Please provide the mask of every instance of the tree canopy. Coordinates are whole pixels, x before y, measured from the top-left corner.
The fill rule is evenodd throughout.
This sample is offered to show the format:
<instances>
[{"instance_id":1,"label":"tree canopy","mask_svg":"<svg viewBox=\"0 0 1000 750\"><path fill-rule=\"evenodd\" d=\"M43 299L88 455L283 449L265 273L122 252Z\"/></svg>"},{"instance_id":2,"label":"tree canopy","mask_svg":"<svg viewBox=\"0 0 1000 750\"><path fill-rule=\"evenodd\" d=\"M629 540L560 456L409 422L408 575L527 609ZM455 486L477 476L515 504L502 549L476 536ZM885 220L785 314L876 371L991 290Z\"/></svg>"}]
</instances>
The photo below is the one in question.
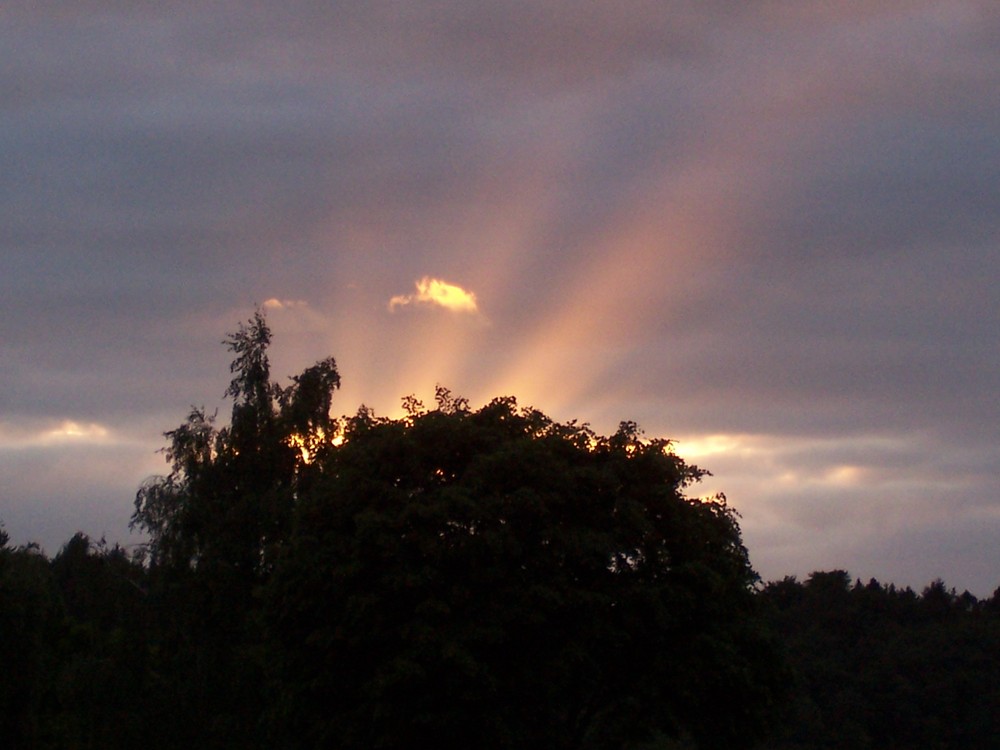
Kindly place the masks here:
<instances>
[{"instance_id":1,"label":"tree canopy","mask_svg":"<svg viewBox=\"0 0 1000 750\"><path fill-rule=\"evenodd\" d=\"M754 625L753 573L732 511L721 497L694 500L683 491L705 473L674 454L667 440L643 440L635 424L626 422L609 438L576 423L559 423L511 398L497 398L477 411L439 387L436 408L428 411L412 398L405 419L378 419L364 409L344 424L344 443L326 457L320 480L299 502L291 540L268 590L265 612L277 649L285 736L308 737L310 746L371 747L616 747L657 736L694 737L702 747L743 746L760 733L774 684L773 650Z\"/></svg>"},{"instance_id":2,"label":"tree canopy","mask_svg":"<svg viewBox=\"0 0 1000 750\"><path fill-rule=\"evenodd\" d=\"M223 342L236 355L230 367L233 378L225 392L233 401L230 425L219 428L203 407L193 407L185 423L165 434L171 444L164 450L172 468L168 475L147 480L137 493L132 526L149 534L153 560L176 565L225 566L246 581L253 582L272 567L276 552L288 535L294 501L312 474L308 459L316 461L330 448L337 428L330 412L333 392L341 385L334 358L322 360L292 378L292 384L283 388L271 380L268 354L272 334L260 309Z\"/></svg>"},{"instance_id":3,"label":"tree canopy","mask_svg":"<svg viewBox=\"0 0 1000 750\"><path fill-rule=\"evenodd\" d=\"M284 388L271 381L267 351L272 335L260 311L224 341L234 355L227 395L233 399L232 422L222 427L198 407L168 436L171 472L141 487L132 523L149 533L152 563L186 575L184 586L204 592L204 616L184 625L214 647L210 658L222 672L245 663L229 644L250 638L270 655L266 663L241 681L271 684L280 699L266 706L276 743L289 736L318 746L363 747L550 745L569 748L612 747L657 736L692 737L708 748L746 740L761 731L771 688L768 644L754 628L753 575L734 514L722 497L691 499L684 492L705 473L676 456L667 440L646 440L630 421L607 438L576 422L560 423L505 396L476 410L441 387L432 410L408 396L404 419L379 418L363 406L354 417L334 421L329 410L339 378L333 358L313 365ZM217 695L208 678L205 701Z\"/></svg>"},{"instance_id":4,"label":"tree canopy","mask_svg":"<svg viewBox=\"0 0 1000 750\"><path fill-rule=\"evenodd\" d=\"M769 743L774 750L856 750L860 748L999 748L1000 738L1000 588L990 600L979 601L968 592L958 594L937 579L920 593L871 580L854 582L844 570L812 573L804 583L791 578L769 584L760 593L768 617L795 669L791 705L780 732Z\"/></svg>"}]
</instances>

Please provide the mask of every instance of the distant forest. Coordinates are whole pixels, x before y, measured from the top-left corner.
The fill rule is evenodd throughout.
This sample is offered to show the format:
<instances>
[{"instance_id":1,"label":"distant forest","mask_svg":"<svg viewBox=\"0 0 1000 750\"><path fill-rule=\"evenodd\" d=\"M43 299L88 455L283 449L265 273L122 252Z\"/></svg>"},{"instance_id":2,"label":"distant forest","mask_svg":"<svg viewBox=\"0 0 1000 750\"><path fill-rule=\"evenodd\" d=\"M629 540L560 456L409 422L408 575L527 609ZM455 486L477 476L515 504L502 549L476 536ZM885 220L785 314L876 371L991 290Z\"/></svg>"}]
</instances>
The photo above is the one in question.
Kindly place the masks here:
<instances>
[{"instance_id":1,"label":"distant forest","mask_svg":"<svg viewBox=\"0 0 1000 750\"><path fill-rule=\"evenodd\" d=\"M638 750L1000 748L1000 588L986 601L933 581L920 593L834 571L761 584L751 566L734 512L723 497L690 498L685 490L706 472L675 455L668 440L646 440L633 422L605 437L576 422L560 423L505 396L477 410L440 387L433 408L407 397L403 419L384 419L363 408L352 418L331 418L332 395L341 383L334 359L323 360L281 386L271 380L267 353L271 332L259 311L224 341L232 353L231 420L223 426L199 407L166 436L169 472L139 487L132 522L149 543L130 551L76 534L51 560L32 545L15 547L0 527L0 744L5 748L553 748Z\"/></svg>"}]
</instances>

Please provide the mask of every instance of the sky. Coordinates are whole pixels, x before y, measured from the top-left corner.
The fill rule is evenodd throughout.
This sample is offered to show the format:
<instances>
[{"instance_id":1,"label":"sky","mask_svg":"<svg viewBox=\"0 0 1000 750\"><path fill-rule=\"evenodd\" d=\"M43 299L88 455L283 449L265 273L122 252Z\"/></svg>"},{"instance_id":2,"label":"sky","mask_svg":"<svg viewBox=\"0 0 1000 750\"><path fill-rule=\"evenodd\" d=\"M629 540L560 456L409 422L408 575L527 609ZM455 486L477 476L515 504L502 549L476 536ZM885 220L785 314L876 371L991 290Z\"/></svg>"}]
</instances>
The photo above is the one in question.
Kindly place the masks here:
<instances>
[{"instance_id":1,"label":"sky","mask_svg":"<svg viewBox=\"0 0 1000 750\"><path fill-rule=\"evenodd\" d=\"M996 0L605 2L534 0L159 2L9 0L0 11L0 518L16 544L35 540L51 555L77 530L127 545L135 491L144 478L165 471L163 432L180 424L193 404L226 412L229 354L220 342L261 305L273 330L272 367L280 380L332 354L344 380L334 411L352 415L362 403L393 417L408 393L431 403L438 382L478 406L501 394L608 435L623 420L636 420L648 436L675 439L677 454L713 473L693 494L724 492L738 513L752 564L765 580L837 568L919 590L935 578L984 598L1000 585L1000 11Z\"/></svg>"}]
</instances>

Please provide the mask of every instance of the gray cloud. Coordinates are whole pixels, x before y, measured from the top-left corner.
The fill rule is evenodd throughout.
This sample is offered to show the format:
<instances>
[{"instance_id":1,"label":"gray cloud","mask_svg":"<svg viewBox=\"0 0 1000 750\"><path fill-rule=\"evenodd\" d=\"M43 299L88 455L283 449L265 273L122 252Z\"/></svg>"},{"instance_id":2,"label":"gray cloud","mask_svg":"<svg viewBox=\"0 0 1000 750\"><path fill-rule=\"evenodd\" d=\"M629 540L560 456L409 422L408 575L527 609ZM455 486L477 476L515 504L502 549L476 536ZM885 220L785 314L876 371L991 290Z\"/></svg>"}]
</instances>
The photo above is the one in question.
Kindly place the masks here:
<instances>
[{"instance_id":1,"label":"gray cloud","mask_svg":"<svg viewBox=\"0 0 1000 750\"><path fill-rule=\"evenodd\" d=\"M998 434L998 214L1000 15L991 2L842 3L822 8L794 3L639 3L634 6L447 2L428 8L396 1L338 7L319 2L138 4L87 0L77 3L8 3L0 14L0 261L0 424L24 427L68 419L106 425L135 449L119 465L65 446L0 447L1 515L17 539L48 534L51 548L86 518L66 511L74 492L91 505L134 485L144 457L191 403L219 404L228 359L218 342L256 304L273 298L309 304L272 310L279 375L333 352L345 377L344 412L363 400L389 411L399 396L443 382L475 399L512 391L544 409L612 430L618 419L636 418L652 432L698 440L709 434L752 435L764 463L716 452L703 460L743 514L752 556L767 576L833 564L880 577L932 574L988 594L988 540L1000 541L995 519ZM448 316L389 315L384 302L425 276L462 280L493 324L486 330ZM65 461L44 487L31 482L42 466ZM835 482L841 465L855 467L864 481ZM896 524L872 530L880 516Z\"/></svg>"}]
</instances>

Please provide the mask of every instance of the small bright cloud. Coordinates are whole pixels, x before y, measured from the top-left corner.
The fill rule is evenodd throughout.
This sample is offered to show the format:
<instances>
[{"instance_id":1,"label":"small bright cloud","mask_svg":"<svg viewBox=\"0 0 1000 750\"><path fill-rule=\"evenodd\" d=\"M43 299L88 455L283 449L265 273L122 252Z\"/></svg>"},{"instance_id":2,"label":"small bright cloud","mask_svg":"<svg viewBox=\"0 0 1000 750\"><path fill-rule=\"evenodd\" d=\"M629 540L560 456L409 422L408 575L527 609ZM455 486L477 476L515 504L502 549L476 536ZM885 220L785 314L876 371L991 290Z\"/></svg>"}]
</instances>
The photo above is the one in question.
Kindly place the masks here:
<instances>
[{"instance_id":1,"label":"small bright cloud","mask_svg":"<svg viewBox=\"0 0 1000 750\"><path fill-rule=\"evenodd\" d=\"M20 449L70 443L107 443L113 440L112 432L103 425L96 423L82 423L67 419L47 427L33 429L29 426L20 426L0 424L0 449Z\"/></svg>"},{"instance_id":2,"label":"small bright cloud","mask_svg":"<svg viewBox=\"0 0 1000 750\"><path fill-rule=\"evenodd\" d=\"M424 277L415 282L416 294L398 295L391 298L389 302L390 312L396 308L412 304L419 305L436 305L457 312L468 312L473 313L479 311L475 294L462 288L439 279Z\"/></svg>"},{"instance_id":3,"label":"small bright cloud","mask_svg":"<svg viewBox=\"0 0 1000 750\"><path fill-rule=\"evenodd\" d=\"M43 434L43 442L67 440L102 441L108 437L109 433L108 428L96 423L83 424L70 420L65 420L53 429Z\"/></svg>"},{"instance_id":4,"label":"small bright cloud","mask_svg":"<svg viewBox=\"0 0 1000 750\"><path fill-rule=\"evenodd\" d=\"M273 297L262 302L262 307L266 309L280 309L299 308L306 307L308 303L304 300L282 300Z\"/></svg>"},{"instance_id":5,"label":"small bright cloud","mask_svg":"<svg viewBox=\"0 0 1000 750\"><path fill-rule=\"evenodd\" d=\"M674 449L686 459L699 458L721 454L747 456L760 452L760 446L756 445L753 436L733 434L711 434L677 441Z\"/></svg>"}]
</instances>

